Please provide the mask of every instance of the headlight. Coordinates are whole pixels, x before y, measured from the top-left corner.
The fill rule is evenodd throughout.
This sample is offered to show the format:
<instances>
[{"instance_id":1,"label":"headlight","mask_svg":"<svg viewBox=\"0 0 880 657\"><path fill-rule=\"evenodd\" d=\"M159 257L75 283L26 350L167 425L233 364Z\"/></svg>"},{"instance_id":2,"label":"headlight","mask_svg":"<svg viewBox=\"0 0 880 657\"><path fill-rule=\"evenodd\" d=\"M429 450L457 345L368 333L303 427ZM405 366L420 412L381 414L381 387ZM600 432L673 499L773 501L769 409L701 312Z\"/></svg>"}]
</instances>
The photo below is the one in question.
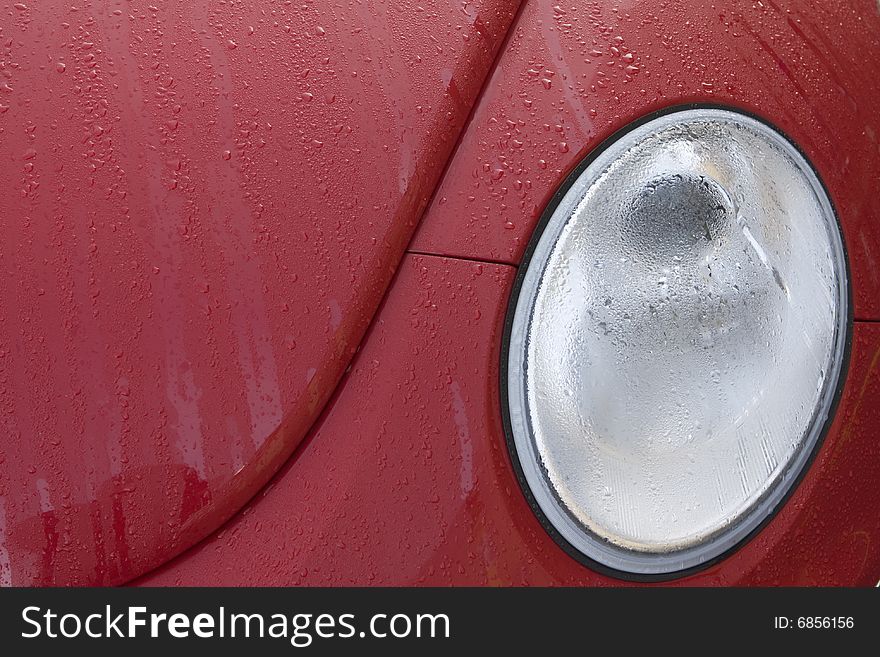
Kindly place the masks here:
<instances>
[{"instance_id":1,"label":"headlight","mask_svg":"<svg viewBox=\"0 0 880 657\"><path fill-rule=\"evenodd\" d=\"M845 359L849 325L847 270L840 232L827 194L807 161L782 135L760 121L723 109L692 109L665 114L630 130L579 169L560 191L523 263L509 318L503 378L509 440L533 504L570 548L608 568L641 575L669 574L707 563L742 542L775 511L807 465L831 415Z\"/></svg>"}]
</instances>

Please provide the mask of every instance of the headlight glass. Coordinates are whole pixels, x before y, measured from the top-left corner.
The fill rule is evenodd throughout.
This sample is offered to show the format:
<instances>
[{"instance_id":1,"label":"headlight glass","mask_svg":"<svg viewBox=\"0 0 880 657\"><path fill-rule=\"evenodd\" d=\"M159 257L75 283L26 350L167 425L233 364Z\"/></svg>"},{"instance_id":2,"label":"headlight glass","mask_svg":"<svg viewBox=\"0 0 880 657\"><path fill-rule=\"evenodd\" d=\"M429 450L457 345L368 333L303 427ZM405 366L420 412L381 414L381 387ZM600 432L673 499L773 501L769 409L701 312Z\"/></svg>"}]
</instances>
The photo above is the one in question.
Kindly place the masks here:
<instances>
[{"instance_id":1,"label":"headlight glass","mask_svg":"<svg viewBox=\"0 0 880 657\"><path fill-rule=\"evenodd\" d=\"M844 249L832 205L811 167L789 141L765 123L726 109L691 109L665 114L623 134L569 180L523 266L508 328L505 379L510 438L525 483L541 513L568 544L589 559L619 571L641 574L674 573L706 563L740 542L774 511L808 462L830 415L844 359L849 313Z\"/></svg>"}]
</instances>

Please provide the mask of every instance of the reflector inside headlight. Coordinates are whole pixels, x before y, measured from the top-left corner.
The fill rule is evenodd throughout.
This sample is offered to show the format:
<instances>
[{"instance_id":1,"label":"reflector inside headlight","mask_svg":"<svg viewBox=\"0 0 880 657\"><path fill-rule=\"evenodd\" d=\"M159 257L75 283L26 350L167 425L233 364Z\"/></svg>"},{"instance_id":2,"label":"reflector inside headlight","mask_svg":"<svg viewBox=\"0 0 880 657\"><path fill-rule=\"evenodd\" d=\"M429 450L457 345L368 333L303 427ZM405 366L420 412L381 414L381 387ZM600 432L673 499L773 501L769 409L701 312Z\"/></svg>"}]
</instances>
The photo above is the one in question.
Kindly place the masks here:
<instances>
[{"instance_id":1,"label":"reflector inside headlight","mask_svg":"<svg viewBox=\"0 0 880 657\"><path fill-rule=\"evenodd\" d=\"M591 560L617 570L642 574L673 573L706 563L737 545L773 513L807 464L830 416L844 359L848 324L846 266L842 241L830 201L808 162L784 137L760 121L726 110L697 109L670 113L643 124L617 139L570 179L523 265L512 311L506 354L507 409L511 442L532 500L566 543Z\"/></svg>"}]
</instances>

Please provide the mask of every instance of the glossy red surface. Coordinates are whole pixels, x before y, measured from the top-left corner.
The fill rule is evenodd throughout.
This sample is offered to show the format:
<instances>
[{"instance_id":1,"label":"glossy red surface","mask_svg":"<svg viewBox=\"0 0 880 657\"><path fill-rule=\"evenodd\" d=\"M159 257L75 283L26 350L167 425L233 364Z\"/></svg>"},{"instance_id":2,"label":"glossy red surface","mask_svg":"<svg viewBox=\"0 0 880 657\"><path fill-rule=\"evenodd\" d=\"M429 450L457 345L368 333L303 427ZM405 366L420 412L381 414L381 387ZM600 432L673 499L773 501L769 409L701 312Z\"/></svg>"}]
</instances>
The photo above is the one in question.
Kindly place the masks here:
<instances>
[{"instance_id":1,"label":"glossy red surface","mask_svg":"<svg viewBox=\"0 0 880 657\"><path fill-rule=\"evenodd\" d=\"M514 268L429 256L408 256L350 372L316 430L263 492L215 535L140 582L149 585L431 584L435 585L618 584L622 582L596 574L568 557L540 526L515 480L502 433L497 383L501 325ZM686 584L833 584L874 585L880 572L880 442L880 324L856 324L850 373L835 422L808 475L782 510L756 538L720 564L679 582Z\"/></svg>"},{"instance_id":2,"label":"glossy red surface","mask_svg":"<svg viewBox=\"0 0 880 657\"><path fill-rule=\"evenodd\" d=\"M880 318L880 198L875 183L880 177L880 87L877 83L877 61L880 54L880 8L875 0L764 0L760 2L720 3L713 0L645 0L638 2L528 0L434 200L429 219L421 224L411 248L415 251L518 263L542 211L566 174L605 138L651 111L689 102L722 104L750 111L777 125L801 147L818 170L837 207L849 251L856 318Z\"/></svg>"},{"instance_id":3,"label":"glossy red surface","mask_svg":"<svg viewBox=\"0 0 880 657\"><path fill-rule=\"evenodd\" d=\"M103 3L30 2L0 5L0 305L0 426L10 447L0 449L0 584L122 582L152 568L211 531L207 539L139 581L148 584L617 584L568 558L539 525L513 475L501 428L498 388L500 334L509 284L539 214L568 171L601 140L645 113L684 102L722 103L755 112L786 130L816 165L838 208L849 250L857 318L880 318L880 202L872 183L880 178L880 91L875 83L880 24L876 3L765 0L727 9L707 1L642 0L631 3L529 1L521 13L411 249L499 263L491 264L425 255L408 255L345 380L302 443L359 344L455 142L514 11L515 1L368 3L168 3L115 0ZM880 574L880 324L856 323L849 379L832 429L807 477L779 515L747 546L711 569L681 581L688 584L874 584ZM268 486L220 529L213 531L280 467Z\"/></svg>"},{"instance_id":4,"label":"glossy red surface","mask_svg":"<svg viewBox=\"0 0 880 657\"><path fill-rule=\"evenodd\" d=\"M123 0L28 1L0 3L0 433L0 584L106 584L124 581L164 561L214 528L243 504L289 456L321 410L358 345L454 145L514 13L513 0L323 3Z\"/></svg>"}]
</instances>

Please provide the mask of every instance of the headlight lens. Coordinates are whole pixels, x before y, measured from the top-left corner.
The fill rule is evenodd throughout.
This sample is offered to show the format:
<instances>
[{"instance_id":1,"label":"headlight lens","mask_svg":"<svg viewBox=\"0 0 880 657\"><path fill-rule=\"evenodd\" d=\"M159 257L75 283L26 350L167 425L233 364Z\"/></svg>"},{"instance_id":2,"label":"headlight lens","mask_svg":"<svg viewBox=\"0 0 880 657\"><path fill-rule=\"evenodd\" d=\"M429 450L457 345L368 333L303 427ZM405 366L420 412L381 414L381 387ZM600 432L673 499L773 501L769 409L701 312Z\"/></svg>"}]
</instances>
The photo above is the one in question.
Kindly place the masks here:
<instances>
[{"instance_id":1,"label":"headlight lens","mask_svg":"<svg viewBox=\"0 0 880 657\"><path fill-rule=\"evenodd\" d=\"M830 415L845 356L848 321L846 265L841 237L830 201L810 165L788 141L768 125L738 113L715 109L690 109L658 117L622 135L570 180L525 262L511 316L506 355L507 409L511 442L533 501L562 538L589 559L619 571L642 574L668 574L704 564L738 544L774 511L806 465Z\"/></svg>"}]
</instances>

